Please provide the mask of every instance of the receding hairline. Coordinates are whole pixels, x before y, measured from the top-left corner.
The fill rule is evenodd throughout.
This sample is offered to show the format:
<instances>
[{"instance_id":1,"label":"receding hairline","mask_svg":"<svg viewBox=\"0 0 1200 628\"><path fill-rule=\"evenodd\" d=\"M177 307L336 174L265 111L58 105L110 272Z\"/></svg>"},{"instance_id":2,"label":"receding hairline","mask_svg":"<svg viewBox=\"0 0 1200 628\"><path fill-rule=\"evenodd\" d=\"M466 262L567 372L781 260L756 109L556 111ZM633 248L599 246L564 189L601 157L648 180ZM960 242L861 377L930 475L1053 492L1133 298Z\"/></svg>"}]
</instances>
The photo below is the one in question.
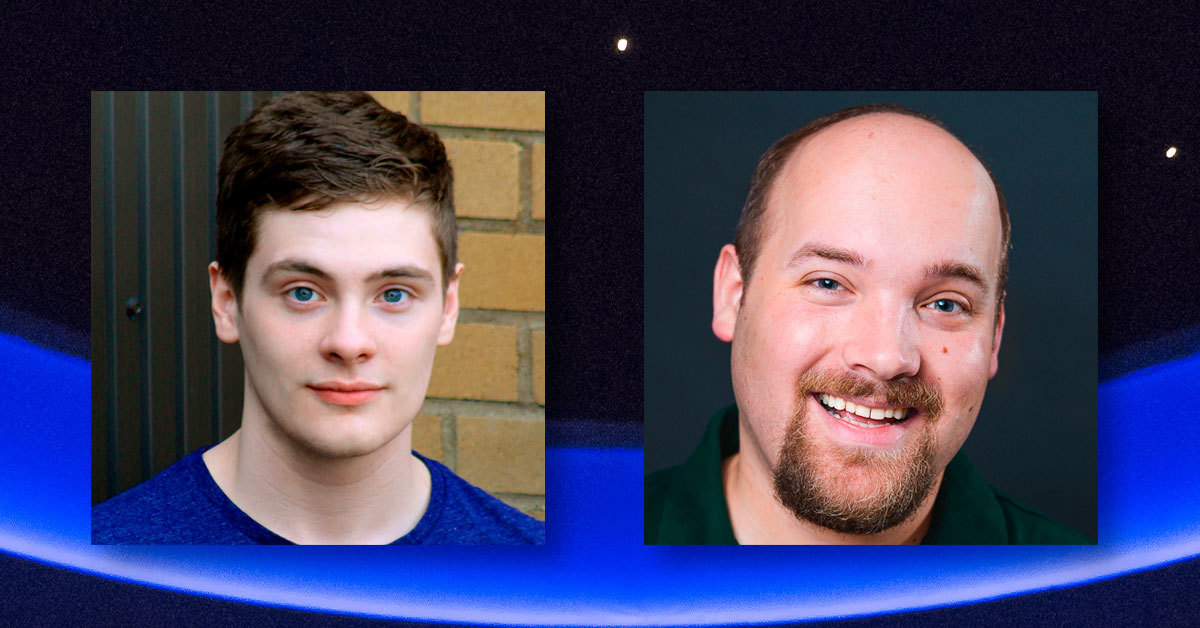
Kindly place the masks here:
<instances>
[{"instance_id":1,"label":"receding hairline","mask_svg":"<svg viewBox=\"0 0 1200 628\"><path fill-rule=\"evenodd\" d=\"M806 136L794 145L783 158L780 167L768 184L765 197L766 203L765 210L769 213L772 206L772 202L780 181L798 160L803 149L813 142L825 136L830 132L852 123L862 123L871 118L890 118L934 129L944 138L948 139L963 152L970 157L973 162L987 177L992 189L993 200L998 206L999 200L999 192L998 187L990 171L973 150L947 129L939 124L921 117L899 111L869 111L840 120L822 128Z\"/></svg>"},{"instance_id":2,"label":"receding hairline","mask_svg":"<svg viewBox=\"0 0 1200 628\"><path fill-rule=\"evenodd\" d=\"M799 161L803 149L813 142L827 136L827 132L840 128L849 123L862 122L869 118L878 117L888 117L902 121L907 124L911 121L916 122L918 127L922 126L935 129L943 139L950 140L949 145L956 146L959 152L970 158L970 164L991 186L990 202L1000 221L1000 250L999 255L1002 265L1005 258L1005 246L1004 221L999 188L990 170L970 147L938 122L900 111L870 111L841 120L819 129L801 139L783 156L780 166L770 181L766 190L762 219L766 224L777 219L772 208L777 204L777 190L790 171ZM760 233L760 238L769 237L764 233Z\"/></svg>"}]
</instances>

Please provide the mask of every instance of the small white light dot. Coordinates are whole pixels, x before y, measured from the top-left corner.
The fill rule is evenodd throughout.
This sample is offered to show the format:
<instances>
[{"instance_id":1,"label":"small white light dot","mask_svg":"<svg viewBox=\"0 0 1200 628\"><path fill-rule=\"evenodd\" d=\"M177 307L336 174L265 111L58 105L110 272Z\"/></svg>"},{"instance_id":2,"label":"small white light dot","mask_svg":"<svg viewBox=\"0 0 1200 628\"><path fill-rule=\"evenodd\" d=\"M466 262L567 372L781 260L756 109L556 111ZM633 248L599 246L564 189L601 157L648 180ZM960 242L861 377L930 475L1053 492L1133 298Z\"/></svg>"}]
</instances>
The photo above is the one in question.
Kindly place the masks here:
<instances>
[{"instance_id":1,"label":"small white light dot","mask_svg":"<svg viewBox=\"0 0 1200 628\"><path fill-rule=\"evenodd\" d=\"M1165 154L1167 158L1173 158L1178 152L1176 147L1172 146L1167 149Z\"/></svg>"},{"instance_id":2,"label":"small white light dot","mask_svg":"<svg viewBox=\"0 0 1200 628\"><path fill-rule=\"evenodd\" d=\"M620 38L617 42L617 49L622 52L626 50L628 46L628 40L625 38Z\"/></svg>"}]
</instances>

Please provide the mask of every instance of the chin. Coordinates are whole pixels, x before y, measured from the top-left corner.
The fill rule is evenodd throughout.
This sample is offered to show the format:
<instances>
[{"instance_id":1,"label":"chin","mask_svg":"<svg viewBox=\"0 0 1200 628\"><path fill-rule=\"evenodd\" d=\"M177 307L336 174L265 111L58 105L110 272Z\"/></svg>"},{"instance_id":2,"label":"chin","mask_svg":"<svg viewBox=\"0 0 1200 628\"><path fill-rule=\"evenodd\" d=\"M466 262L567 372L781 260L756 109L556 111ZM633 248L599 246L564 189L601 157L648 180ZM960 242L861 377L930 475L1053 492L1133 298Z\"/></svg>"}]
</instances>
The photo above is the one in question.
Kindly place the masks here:
<instances>
[{"instance_id":1,"label":"chin","mask_svg":"<svg viewBox=\"0 0 1200 628\"><path fill-rule=\"evenodd\" d=\"M321 458L334 459L353 459L371 454L382 448L360 443L309 443L305 448L312 454Z\"/></svg>"},{"instance_id":2,"label":"chin","mask_svg":"<svg viewBox=\"0 0 1200 628\"><path fill-rule=\"evenodd\" d=\"M334 430L341 433L303 434L291 434L291 440L304 450L317 457L332 459L346 459L360 457L372 454L384 448L393 442L399 433L383 433L361 430Z\"/></svg>"},{"instance_id":3,"label":"chin","mask_svg":"<svg viewBox=\"0 0 1200 628\"><path fill-rule=\"evenodd\" d=\"M933 431L927 427L909 444L893 451L882 452L866 447L845 447L826 442L817 442L819 437L808 435L806 416L798 415L790 424L774 472L774 486L777 499L800 519L841 533L862 535L879 533L907 521L930 495L935 477Z\"/></svg>"}]
</instances>

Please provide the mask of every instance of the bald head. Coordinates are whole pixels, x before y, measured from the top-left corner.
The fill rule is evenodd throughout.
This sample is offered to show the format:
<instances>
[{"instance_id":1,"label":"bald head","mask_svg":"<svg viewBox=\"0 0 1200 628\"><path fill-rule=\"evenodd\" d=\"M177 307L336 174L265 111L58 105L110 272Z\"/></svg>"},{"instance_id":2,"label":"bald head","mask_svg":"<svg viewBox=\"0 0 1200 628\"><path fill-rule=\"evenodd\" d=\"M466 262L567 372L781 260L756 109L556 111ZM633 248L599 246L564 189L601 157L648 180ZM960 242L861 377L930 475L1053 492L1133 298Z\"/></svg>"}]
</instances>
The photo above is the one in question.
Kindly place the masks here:
<instances>
[{"instance_id":1,"label":"bald head","mask_svg":"<svg viewBox=\"0 0 1200 628\"><path fill-rule=\"evenodd\" d=\"M899 212L931 207L955 210L949 216L970 222L965 227L997 234L998 263L994 287L997 305L1003 300L1006 280L1010 225L1003 197L990 172L972 152L931 116L894 105L871 105L843 110L819 119L781 139L760 158L734 239L742 277L749 286L764 236L773 230L770 225L780 217L773 215L772 207L837 206L851 212L844 199L858 198L885 203Z\"/></svg>"},{"instance_id":2,"label":"bald head","mask_svg":"<svg viewBox=\"0 0 1200 628\"><path fill-rule=\"evenodd\" d=\"M781 194L796 195L832 194L831 200L849 192L847 186L870 189L892 196L926 202L960 202L966 210L987 208L998 217L998 199L988 171L969 149L947 131L929 122L901 114L877 113L853 118L828 127L807 138L795 148L785 161L781 175L768 194L768 208Z\"/></svg>"}]
</instances>

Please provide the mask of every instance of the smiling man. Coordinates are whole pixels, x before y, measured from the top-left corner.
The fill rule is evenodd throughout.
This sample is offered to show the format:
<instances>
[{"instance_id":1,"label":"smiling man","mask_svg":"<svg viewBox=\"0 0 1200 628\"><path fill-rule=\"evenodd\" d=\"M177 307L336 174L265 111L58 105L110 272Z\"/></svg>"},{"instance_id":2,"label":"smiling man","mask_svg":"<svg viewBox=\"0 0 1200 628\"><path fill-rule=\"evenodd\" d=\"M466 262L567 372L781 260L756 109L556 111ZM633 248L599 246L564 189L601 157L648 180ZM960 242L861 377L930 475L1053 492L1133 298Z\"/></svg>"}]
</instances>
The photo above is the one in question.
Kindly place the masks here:
<instances>
[{"instance_id":1,"label":"smiling man","mask_svg":"<svg viewBox=\"0 0 1200 628\"><path fill-rule=\"evenodd\" d=\"M457 263L451 167L438 135L384 108L366 93L296 93L264 103L227 137L219 175L217 260L208 267L216 334L224 342L240 344L246 368L241 428L218 445L196 451L148 481L93 508L94 543L211 544L523 544L544 542L544 525L497 500L411 449L413 421L423 404L437 347L452 342L458 314L458 284L464 267Z\"/></svg>"},{"instance_id":2,"label":"smiling man","mask_svg":"<svg viewBox=\"0 0 1200 628\"><path fill-rule=\"evenodd\" d=\"M849 108L816 120L780 140L760 159L733 243L721 249L713 277L713 332L731 345L731 368L736 405L715 415L699 447L684 464L646 476L645 542L649 543L710 544L1091 543L1088 539L993 490L960 451L978 416L987 383L996 373L1003 331L1009 224L1003 197L990 173L973 153L931 117L899 106L875 105Z\"/></svg>"}]
</instances>

